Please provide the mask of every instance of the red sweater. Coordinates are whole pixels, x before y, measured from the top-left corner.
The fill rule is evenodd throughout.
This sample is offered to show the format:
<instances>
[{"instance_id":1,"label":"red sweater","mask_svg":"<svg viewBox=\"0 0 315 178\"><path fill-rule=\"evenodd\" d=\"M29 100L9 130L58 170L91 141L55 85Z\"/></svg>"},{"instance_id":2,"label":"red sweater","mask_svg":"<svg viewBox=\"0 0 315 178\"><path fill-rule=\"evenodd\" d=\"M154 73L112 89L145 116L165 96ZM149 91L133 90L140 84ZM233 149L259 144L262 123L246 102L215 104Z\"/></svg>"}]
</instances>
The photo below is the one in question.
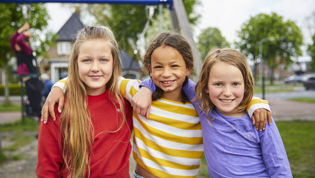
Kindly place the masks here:
<instances>
[{"instance_id":1,"label":"red sweater","mask_svg":"<svg viewBox=\"0 0 315 178\"><path fill-rule=\"evenodd\" d=\"M130 139L132 131L132 114L130 105L126 100L125 108L127 123L117 132L113 133L109 133L105 131L114 131L121 125L122 119L120 116L117 120L118 113L108 97L109 92L107 90L105 93L97 96L88 96L88 107L94 127L94 134L95 138L92 146L93 152L90 161L90 178L111 177L129 178L129 158L131 150L131 146ZM60 147L60 123L59 121L60 115L57 111L57 107L55 107L56 121L52 122L50 117L49 120L45 125L41 122L39 130L38 147L38 159L36 173L39 178L43 177L47 178L56 177L67 177L67 175L60 175L60 173L64 164L62 156L62 151Z\"/></svg>"}]
</instances>

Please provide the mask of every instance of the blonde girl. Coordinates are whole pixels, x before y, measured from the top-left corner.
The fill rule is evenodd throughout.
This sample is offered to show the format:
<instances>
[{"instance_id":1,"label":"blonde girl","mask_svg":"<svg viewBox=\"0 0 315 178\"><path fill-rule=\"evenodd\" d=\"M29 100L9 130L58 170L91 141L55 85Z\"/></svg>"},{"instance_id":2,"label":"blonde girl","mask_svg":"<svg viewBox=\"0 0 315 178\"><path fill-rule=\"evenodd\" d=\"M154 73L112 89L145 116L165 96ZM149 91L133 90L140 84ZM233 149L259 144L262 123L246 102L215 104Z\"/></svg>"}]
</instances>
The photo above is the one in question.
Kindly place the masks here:
<instances>
[{"instance_id":1,"label":"blonde girl","mask_svg":"<svg viewBox=\"0 0 315 178\"><path fill-rule=\"evenodd\" d=\"M93 26L88 26L80 31L74 44L70 60L68 71L68 87L66 93L64 110L61 115L55 107L56 122L50 122L44 127L42 122L39 129L38 152L38 159L36 173L38 177L103 177L107 176L118 177L129 177L129 157L131 150L130 138L132 130L130 106L122 98L116 89L118 78L121 70L119 52L117 43L111 31L107 27Z\"/></svg>"},{"instance_id":2,"label":"blonde girl","mask_svg":"<svg viewBox=\"0 0 315 178\"><path fill-rule=\"evenodd\" d=\"M251 123L250 116L246 113L246 109L250 104L253 94L253 89L254 83L250 68L244 55L233 49L216 49L208 54L204 62L196 88L197 98L197 102L200 106L199 110L206 111L203 113L210 113L207 118L203 117L202 121L205 153L208 165L208 172L211 177L292 177L290 167L284 146L274 120L271 125L267 125L265 131L257 131Z\"/></svg>"}]
</instances>

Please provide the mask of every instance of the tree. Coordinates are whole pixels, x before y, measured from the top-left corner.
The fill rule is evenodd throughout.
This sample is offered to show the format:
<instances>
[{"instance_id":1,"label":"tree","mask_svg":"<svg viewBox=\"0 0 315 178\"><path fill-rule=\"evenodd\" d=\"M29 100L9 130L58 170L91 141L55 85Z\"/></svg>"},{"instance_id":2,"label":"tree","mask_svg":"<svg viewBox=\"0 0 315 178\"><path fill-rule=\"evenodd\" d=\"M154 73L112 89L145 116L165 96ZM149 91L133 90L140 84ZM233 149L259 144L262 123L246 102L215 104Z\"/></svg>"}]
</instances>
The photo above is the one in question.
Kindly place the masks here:
<instances>
[{"instance_id":1,"label":"tree","mask_svg":"<svg viewBox=\"0 0 315 178\"><path fill-rule=\"evenodd\" d=\"M29 23L31 27L33 36L32 39L34 42L32 46L36 54L36 57L40 57L38 55L44 56L51 41L53 39L51 33L47 34L44 40L40 40L39 36L40 32L44 30L47 25L48 19L49 17L45 7L43 4L35 4L25 5L13 3L0 3L0 22L1 20L0 27L1 31L0 32L0 67L4 67L4 74L6 74L6 70L8 67L8 62L14 55L9 42L11 35L13 35L18 28L22 26L25 22ZM7 78L5 78L5 93L6 101L9 102L9 92L7 83Z\"/></svg>"},{"instance_id":2,"label":"tree","mask_svg":"<svg viewBox=\"0 0 315 178\"><path fill-rule=\"evenodd\" d=\"M98 24L103 24L109 26L114 33L120 47L126 51L130 54L133 54L134 49L137 49L136 44L140 34L143 30L145 24L147 20L148 13L147 9L145 5L120 5L96 4L92 5L82 6L82 11L86 11L93 16ZM184 6L188 16L190 24L196 24L200 16L199 14L194 11L194 7L199 4L199 0L191 0L187 1L183 1ZM156 10L153 18L157 18L159 12ZM165 5L164 8L168 8Z\"/></svg>"},{"instance_id":3,"label":"tree","mask_svg":"<svg viewBox=\"0 0 315 178\"><path fill-rule=\"evenodd\" d=\"M315 32L312 37L312 44L309 44L307 50L308 54L310 55L312 60L311 61L310 66L311 64L311 68L314 72L315 70Z\"/></svg>"},{"instance_id":4,"label":"tree","mask_svg":"<svg viewBox=\"0 0 315 178\"><path fill-rule=\"evenodd\" d=\"M303 36L301 31L297 25L291 20L284 21L283 18L275 13L271 13L271 15L261 13L256 16L250 18L249 21L243 24L238 34L240 41L236 42L236 46L255 63L254 72L255 79L257 79L258 58L260 54L265 64L270 67L271 71L270 80L271 84L273 84L274 76L274 71L278 66L280 64L284 64L287 66L292 63L292 57L297 57L302 55L301 46L303 43ZM261 48L261 55L260 53Z\"/></svg>"},{"instance_id":5,"label":"tree","mask_svg":"<svg viewBox=\"0 0 315 178\"><path fill-rule=\"evenodd\" d=\"M202 30L202 31L198 37L198 48L201 54L201 58L204 60L209 51L210 51L215 48L231 47L229 43L221 33L219 29L214 27L209 27L207 28Z\"/></svg>"}]
</instances>

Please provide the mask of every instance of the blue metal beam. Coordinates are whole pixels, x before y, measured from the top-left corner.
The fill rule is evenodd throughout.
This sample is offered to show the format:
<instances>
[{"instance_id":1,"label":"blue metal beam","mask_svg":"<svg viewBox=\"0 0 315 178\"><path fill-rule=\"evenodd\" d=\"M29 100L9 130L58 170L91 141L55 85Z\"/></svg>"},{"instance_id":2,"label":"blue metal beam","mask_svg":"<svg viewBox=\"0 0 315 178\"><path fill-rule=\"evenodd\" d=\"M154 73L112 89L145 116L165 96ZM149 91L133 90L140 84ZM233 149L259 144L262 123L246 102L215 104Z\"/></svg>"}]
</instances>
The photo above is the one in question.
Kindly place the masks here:
<instances>
[{"instance_id":1,"label":"blue metal beam","mask_svg":"<svg viewBox=\"0 0 315 178\"><path fill-rule=\"evenodd\" d=\"M98 3L117 4L144 4L148 5L163 4L173 4L173 0L0 0L0 3L41 3Z\"/></svg>"}]
</instances>

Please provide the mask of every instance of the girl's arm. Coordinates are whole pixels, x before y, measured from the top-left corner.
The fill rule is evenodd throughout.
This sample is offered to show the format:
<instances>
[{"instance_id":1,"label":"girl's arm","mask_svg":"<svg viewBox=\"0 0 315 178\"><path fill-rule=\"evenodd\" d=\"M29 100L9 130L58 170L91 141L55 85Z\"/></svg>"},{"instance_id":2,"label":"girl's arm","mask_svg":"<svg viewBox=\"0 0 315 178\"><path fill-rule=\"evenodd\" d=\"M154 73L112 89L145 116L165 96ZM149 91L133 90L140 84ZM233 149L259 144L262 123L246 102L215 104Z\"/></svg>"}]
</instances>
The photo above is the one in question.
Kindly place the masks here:
<instances>
[{"instance_id":1,"label":"girl's arm","mask_svg":"<svg viewBox=\"0 0 315 178\"><path fill-rule=\"evenodd\" d=\"M61 113L64 103L64 95L66 88L67 78L64 78L54 84L42 108L42 116L41 120L45 123L47 123L47 119L49 114L51 116L53 120L55 120L54 107L57 102L58 104L58 112ZM117 90L118 90L120 94L132 104L133 103L132 98L138 91L140 82L139 80L130 79L126 79L122 77L119 77L118 80ZM137 113L141 113L139 110Z\"/></svg>"},{"instance_id":2,"label":"girl's arm","mask_svg":"<svg viewBox=\"0 0 315 178\"><path fill-rule=\"evenodd\" d=\"M252 120L254 125L255 125L256 129L262 131L266 126L267 119L269 119L269 124L271 124L271 122L270 109L267 101L259 99L260 98L254 97L253 98L247 108L247 111ZM195 109L199 110L198 100L196 98L195 86L196 86L195 82L189 79L187 83L183 85L183 89L185 93L188 98L192 103L194 105ZM156 87L154 83L151 79L152 78L147 78L147 79L142 82L141 81L140 87L143 86L149 89L153 92L155 91ZM148 98L142 96L143 99Z\"/></svg>"},{"instance_id":3,"label":"girl's arm","mask_svg":"<svg viewBox=\"0 0 315 178\"><path fill-rule=\"evenodd\" d=\"M44 127L43 123L40 123L39 131L38 144L38 158L36 171L37 177L41 178L46 177L50 178L55 177L61 177L61 175L60 175L63 163L63 161L60 144L59 122L57 121L55 122L51 122L47 123Z\"/></svg>"},{"instance_id":4,"label":"girl's arm","mask_svg":"<svg viewBox=\"0 0 315 178\"><path fill-rule=\"evenodd\" d=\"M271 178L275 177L279 177L288 178L292 177L292 173L290 167L289 161L282 141L280 134L277 128L276 124L272 118L272 123L271 125L267 125L266 129L262 132L259 132L260 142L262 152L262 156L268 172Z\"/></svg>"},{"instance_id":5,"label":"girl's arm","mask_svg":"<svg viewBox=\"0 0 315 178\"><path fill-rule=\"evenodd\" d=\"M54 84L50 92L45 101L44 105L42 106L41 117L41 121L43 121L45 125L47 122L49 114L54 121L56 120L54 109L56 103L58 103L58 112L61 113L63 108L64 102L64 95L66 88L66 86L67 78L63 78L65 79L60 80Z\"/></svg>"}]
</instances>

